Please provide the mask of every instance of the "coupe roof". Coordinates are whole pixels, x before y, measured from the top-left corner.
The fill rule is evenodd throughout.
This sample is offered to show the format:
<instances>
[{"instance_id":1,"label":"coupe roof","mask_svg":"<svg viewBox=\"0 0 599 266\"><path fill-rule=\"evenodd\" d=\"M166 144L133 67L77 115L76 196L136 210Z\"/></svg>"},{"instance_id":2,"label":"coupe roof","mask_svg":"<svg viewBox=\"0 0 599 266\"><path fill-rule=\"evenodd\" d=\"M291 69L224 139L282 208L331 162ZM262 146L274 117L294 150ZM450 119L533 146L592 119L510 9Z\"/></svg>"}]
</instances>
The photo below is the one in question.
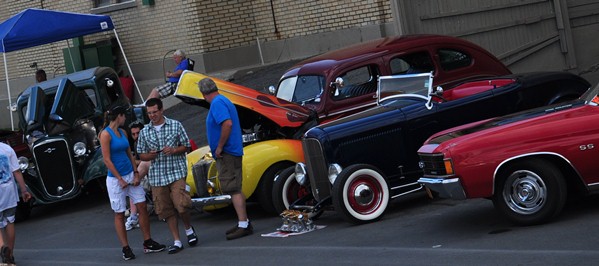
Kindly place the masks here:
<instances>
[{"instance_id":1,"label":"coupe roof","mask_svg":"<svg viewBox=\"0 0 599 266\"><path fill-rule=\"evenodd\" d=\"M423 34L417 35L406 35L382 38L353 45L316 56L300 62L287 71L285 77L289 76L313 74L319 74L330 69L337 67L343 67L347 64L353 64L358 60L364 60L380 56L390 51L399 51L410 48L434 44L458 44L462 46L467 46L485 53L489 53L478 46L466 40L450 36Z\"/></svg>"}]
</instances>

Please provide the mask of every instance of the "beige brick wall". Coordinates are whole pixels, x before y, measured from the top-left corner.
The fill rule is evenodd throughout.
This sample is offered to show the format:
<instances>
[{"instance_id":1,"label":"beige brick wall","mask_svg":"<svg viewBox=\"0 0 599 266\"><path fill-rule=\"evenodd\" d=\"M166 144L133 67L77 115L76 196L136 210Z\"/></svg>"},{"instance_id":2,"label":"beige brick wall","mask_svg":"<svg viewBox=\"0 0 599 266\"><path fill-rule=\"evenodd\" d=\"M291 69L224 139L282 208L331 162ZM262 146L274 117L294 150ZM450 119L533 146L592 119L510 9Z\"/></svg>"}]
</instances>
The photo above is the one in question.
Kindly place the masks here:
<instances>
[{"instance_id":1,"label":"beige brick wall","mask_svg":"<svg viewBox=\"0 0 599 266\"><path fill-rule=\"evenodd\" d=\"M262 41L278 40L313 34L326 32L349 28L389 22L392 18L389 0L340 0L336 1L306 0L302 1L292 0L241 0L233 1L206 0L198 2L199 8L199 24L203 39L203 51L208 52L216 51L250 44L258 38Z\"/></svg>"},{"instance_id":2,"label":"beige brick wall","mask_svg":"<svg viewBox=\"0 0 599 266\"><path fill-rule=\"evenodd\" d=\"M141 0L135 0L136 6L104 13L112 18L129 61L133 64L161 60L167 51L174 49L183 49L190 55L214 52L253 44L259 37L261 42L273 41L338 30L386 23L392 20L389 0L340 0L334 1L312 0L205 0L198 1L182 0L175 1L155 0L154 6L143 6ZM32 76L34 71L28 66L36 61L39 67L46 69L51 78L54 69L58 69L59 73L64 72L62 49L68 46L65 41L8 53L9 77L23 77ZM92 0L44 0L44 9L58 10L89 14L93 4ZM3 1L0 11L0 20L3 21L27 8L40 8L40 1ZM84 37L86 44L101 40L109 40L113 35L111 31ZM271 7L271 1L274 8L274 19ZM5 79L3 70L0 79Z\"/></svg>"}]
</instances>

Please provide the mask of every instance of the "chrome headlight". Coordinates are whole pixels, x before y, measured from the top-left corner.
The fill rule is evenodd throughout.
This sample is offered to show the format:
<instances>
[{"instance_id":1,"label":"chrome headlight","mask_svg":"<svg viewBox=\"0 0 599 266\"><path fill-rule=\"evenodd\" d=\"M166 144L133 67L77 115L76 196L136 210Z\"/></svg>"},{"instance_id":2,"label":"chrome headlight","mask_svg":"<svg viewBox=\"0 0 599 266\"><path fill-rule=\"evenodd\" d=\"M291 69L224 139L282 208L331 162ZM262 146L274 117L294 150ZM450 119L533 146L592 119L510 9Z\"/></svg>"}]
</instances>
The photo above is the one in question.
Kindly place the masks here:
<instances>
[{"instance_id":1,"label":"chrome headlight","mask_svg":"<svg viewBox=\"0 0 599 266\"><path fill-rule=\"evenodd\" d=\"M330 166L329 164L328 175L329 183L334 184L335 180L342 170L342 168L340 165L336 164L331 164Z\"/></svg>"},{"instance_id":2,"label":"chrome headlight","mask_svg":"<svg viewBox=\"0 0 599 266\"><path fill-rule=\"evenodd\" d=\"M28 158L22 156L18 158L18 162L20 170L23 171L27 170L27 169L29 166L29 162Z\"/></svg>"},{"instance_id":3,"label":"chrome headlight","mask_svg":"<svg viewBox=\"0 0 599 266\"><path fill-rule=\"evenodd\" d=\"M74 153L76 157L81 156L86 154L87 150L86 145L82 142L78 142L74 144L73 149Z\"/></svg>"},{"instance_id":4,"label":"chrome headlight","mask_svg":"<svg viewBox=\"0 0 599 266\"><path fill-rule=\"evenodd\" d=\"M300 162L301 163L297 163L295 167L295 178L298 183L302 186L305 186L307 182L306 173L306 168L305 164Z\"/></svg>"}]
</instances>

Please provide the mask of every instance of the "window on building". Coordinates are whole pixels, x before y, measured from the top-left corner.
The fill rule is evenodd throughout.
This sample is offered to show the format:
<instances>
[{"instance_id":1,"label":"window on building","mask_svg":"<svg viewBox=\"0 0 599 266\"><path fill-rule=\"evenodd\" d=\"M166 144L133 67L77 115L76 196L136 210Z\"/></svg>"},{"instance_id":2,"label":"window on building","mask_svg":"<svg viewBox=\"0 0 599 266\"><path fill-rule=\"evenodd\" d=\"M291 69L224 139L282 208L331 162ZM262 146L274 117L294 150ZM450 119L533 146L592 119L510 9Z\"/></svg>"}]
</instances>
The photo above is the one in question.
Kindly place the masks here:
<instances>
[{"instance_id":1,"label":"window on building","mask_svg":"<svg viewBox=\"0 0 599 266\"><path fill-rule=\"evenodd\" d=\"M101 7L110 5L114 3L115 1L116 3L121 2L118 0L94 0L94 7Z\"/></svg>"},{"instance_id":2,"label":"window on building","mask_svg":"<svg viewBox=\"0 0 599 266\"><path fill-rule=\"evenodd\" d=\"M118 10L129 8L133 8L137 5L135 0L93 0L93 8L91 8L90 13L93 14L99 14L106 13Z\"/></svg>"}]
</instances>

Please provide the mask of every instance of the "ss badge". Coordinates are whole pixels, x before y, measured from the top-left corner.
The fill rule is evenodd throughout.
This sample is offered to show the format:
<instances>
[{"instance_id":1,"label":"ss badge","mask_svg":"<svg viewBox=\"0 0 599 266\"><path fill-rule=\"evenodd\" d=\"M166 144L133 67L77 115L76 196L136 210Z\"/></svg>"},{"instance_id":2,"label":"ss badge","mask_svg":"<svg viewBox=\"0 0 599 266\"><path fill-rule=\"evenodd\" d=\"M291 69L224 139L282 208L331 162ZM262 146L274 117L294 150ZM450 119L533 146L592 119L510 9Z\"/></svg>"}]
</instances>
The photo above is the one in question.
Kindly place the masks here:
<instances>
[{"instance_id":1,"label":"ss badge","mask_svg":"<svg viewBox=\"0 0 599 266\"><path fill-rule=\"evenodd\" d=\"M580 145L579 148L581 151L587 150L594 149L594 144L587 144L585 145Z\"/></svg>"}]
</instances>

